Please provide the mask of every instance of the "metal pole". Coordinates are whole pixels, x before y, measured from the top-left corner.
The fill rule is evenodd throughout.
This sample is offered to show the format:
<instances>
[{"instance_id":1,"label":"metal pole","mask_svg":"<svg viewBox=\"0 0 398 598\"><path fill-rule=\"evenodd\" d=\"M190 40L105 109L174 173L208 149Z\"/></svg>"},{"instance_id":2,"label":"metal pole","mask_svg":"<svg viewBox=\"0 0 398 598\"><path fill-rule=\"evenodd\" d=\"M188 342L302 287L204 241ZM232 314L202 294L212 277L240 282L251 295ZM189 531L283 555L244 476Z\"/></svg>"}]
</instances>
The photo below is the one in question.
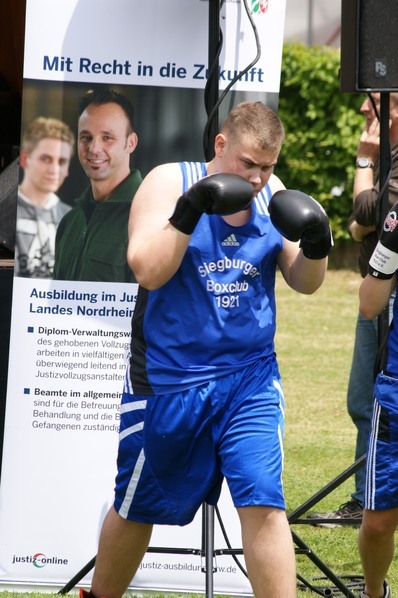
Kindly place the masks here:
<instances>
[{"instance_id":1,"label":"metal pole","mask_svg":"<svg viewBox=\"0 0 398 598\"><path fill-rule=\"evenodd\" d=\"M379 188L382 192L379 199L380 215L380 227L382 227L385 219L389 210L389 186L388 181L391 165L391 158L389 132L389 111L390 97L389 92L381 92L380 97L380 169ZM380 347L387 335L389 327L389 306L387 305L378 317L378 346Z\"/></svg>"},{"instance_id":2,"label":"metal pole","mask_svg":"<svg viewBox=\"0 0 398 598\"><path fill-rule=\"evenodd\" d=\"M308 0L308 13L307 34L307 43L309 47L311 47L313 43L313 0Z\"/></svg>"},{"instance_id":3,"label":"metal pole","mask_svg":"<svg viewBox=\"0 0 398 598\"><path fill-rule=\"evenodd\" d=\"M220 0L209 0L209 7L208 32L208 70L213 69L213 74L208 82L207 99L207 104L206 106L208 116L217 103L219 96L219 62L217 56L218 48L220 40ZM207 149L205 157L207 161L211 160L214 156L213 141L218 132L218 111L212 120L209 127Z\"/></svg>"},{"instance_id":4,"label":"metal pole","mask_svg":"<svg viewBox=\"0 0 398 598\"><path fill-rule=\"evenodd\" d=\"M213 598L214 591L213 572L214 544L214 506L205 503L204 508L204 523L205 527L204 532L204 542L205 562L206 590L205 594L207 598Z\"/></svg>"}]
</instances>

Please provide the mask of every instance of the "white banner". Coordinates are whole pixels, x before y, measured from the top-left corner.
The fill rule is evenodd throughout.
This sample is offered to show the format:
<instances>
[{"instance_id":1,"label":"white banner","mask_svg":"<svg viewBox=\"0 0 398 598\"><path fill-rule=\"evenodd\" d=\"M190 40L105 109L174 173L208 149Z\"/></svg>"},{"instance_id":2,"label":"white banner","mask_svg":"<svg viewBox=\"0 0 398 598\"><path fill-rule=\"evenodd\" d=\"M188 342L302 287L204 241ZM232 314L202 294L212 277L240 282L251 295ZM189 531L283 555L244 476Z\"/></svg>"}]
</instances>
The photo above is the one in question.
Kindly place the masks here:
<instances>
[{"instance_id":1,"label":"white banner","mask_svg":"<svg viewBox=\"0 0 398 598\"><path fill-rule=\"evenodd\" d=\"M24 78L75 82L112 83L168 87L204 88L207 76L209 0L147 0L143 2L131 0L56 0L29 0L27 4L24 73ZM233 88L240 91L279 92L285 8L285 0L247 0L261 45L261 58ZM229 0L223 4L220 16L220 26L223 33L223 46L220 58L219 88L224 89L237 72L241 71L255 59L257 52L255 35L241 0Z\"/></svg>"},{"instance_id":2,"label":"white banner","mask_svg":"<svg viewBox=\"0 0 398 598\"><path fill-rule=\"evenodd\" d=\"M120 398L129 350L131 314L135 304L137 285L52 281L15 278L10 355L10 368L2 475L0 514L0 584L37 585L62 587L95 556L101 522L112 502L116 460ZM202 514L198 513L194 522L184 528L161 526L155 528L151 547L195 548L197 555L148 553L132 583L132 588L169 589L200 592L204 587L203 559L198 555L202 545ZM214 582L219 591L243 593L250 591L246 579L229 555L218 557ZM219 507L229 537L235 548L240 548L240 526L227 492L223 492ZM226 544L218 529L215 548L225 548ZM90 585L91 572L81 582Z\"/></svg>"},{"instance_id":3,"label":"white banner","mask_svg":"<svg viewBox=\"0 0 398 598\"><path fill-rule=\"evenodd\" d=\"M112 503L117 451L119 405L129 348L131 319L136 299L137 285L89 282L70 282L15 278L4 442L0 494L0 588L43 586L57 592L95 556L102 519ZM37 109L47 101L54 116L70 108L68 102L58 106L64 99L57 89L46 96L46 82L58 82L67 89L74 82L163 87L204 88L206 80L209 1L203 0L27 0L24 77L34 82L24 96L25 120L38 116ZM176 554L148 552L130 588L200 592L205 586L204 562L199 552L202 546L202 512L186 528L156 526L150 547L176 548ZM279 92L285 0L250 0L252 15L262 45L261 58L234 89L258 92ZM255 36L241 1L225 1L219 18L224 41L220 62L220 90L225 87L233 75L247 66L256 55ZM240 594L252 593L247 579L231 556L221 555L215 560L214 586L217 593ZM232 547L241 547L239 521L225 487L218 506ZM228 547L216 521L215 549ZM91 571L82 580L80 585L90 585ZM177 553L184 548L194 549L192 553ZM145 139L145 126L143 122L140 135Z\"/></svg>"}]
</instances>

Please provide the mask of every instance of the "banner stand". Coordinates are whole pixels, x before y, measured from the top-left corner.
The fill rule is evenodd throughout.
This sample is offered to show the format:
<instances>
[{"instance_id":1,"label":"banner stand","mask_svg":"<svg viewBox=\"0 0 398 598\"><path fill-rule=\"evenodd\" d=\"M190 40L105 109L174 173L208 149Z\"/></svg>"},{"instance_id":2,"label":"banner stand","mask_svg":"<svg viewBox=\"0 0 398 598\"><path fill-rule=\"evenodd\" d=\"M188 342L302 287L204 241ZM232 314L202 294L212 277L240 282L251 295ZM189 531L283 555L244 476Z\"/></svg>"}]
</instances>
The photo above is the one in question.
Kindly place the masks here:
<instances>
[{"instance_id":1,"label":"banner stand","mask_svg":"<svg viewBox=\"0 0 398 598\"><path fill-rule=\"evenodd\" d=\"M216 553L214 546L214 507L206 503L202 505L202 548L178 548L156 547L148 547L146 553L169 554L178 554L200 556L204 559L204 565L201 571L205 573L205 594L206 598L213 598L214 590L213 574L215 570L213 563L213 559ZM66 594L71 590L94 568L96 560L96 555L57 593L62 595ZM243 554L243 549L238 549L234 554ZM225 554L231 554L231 551L222 550L221 552Z\"/></svg>"}]
</instances>

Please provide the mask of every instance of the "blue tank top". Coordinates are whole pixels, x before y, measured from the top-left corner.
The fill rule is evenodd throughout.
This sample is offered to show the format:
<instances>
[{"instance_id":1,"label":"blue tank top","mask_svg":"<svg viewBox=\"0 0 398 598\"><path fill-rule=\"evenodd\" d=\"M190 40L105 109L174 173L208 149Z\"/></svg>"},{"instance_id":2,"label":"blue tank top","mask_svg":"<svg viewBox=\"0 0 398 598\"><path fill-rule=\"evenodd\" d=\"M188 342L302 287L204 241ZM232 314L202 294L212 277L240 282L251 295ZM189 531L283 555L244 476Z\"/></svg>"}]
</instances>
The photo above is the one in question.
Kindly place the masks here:
<instances>
[{"instance_id":1,"label":"blue tank top","mask_svg":"<svg viewBox=\"0 0 398 598\"><path fill-rule=\"evenodd\" d=\"M268 210L271 191L268 185L254 198L250 220L242 226L230 226L221 216L203 214L191 237L186 253L178 271L165 285L155 291L147 291L140 286L132 321L132 340L128 384L130 393L146 395L170 393L196 386L246 367L257 360L274 354L274 340L276 321L275 290L276 258L283 246L283 238L270 221ZM183 192L207 174L205 163L180 163L183 175Z\"/></svg>"}]
</instances>

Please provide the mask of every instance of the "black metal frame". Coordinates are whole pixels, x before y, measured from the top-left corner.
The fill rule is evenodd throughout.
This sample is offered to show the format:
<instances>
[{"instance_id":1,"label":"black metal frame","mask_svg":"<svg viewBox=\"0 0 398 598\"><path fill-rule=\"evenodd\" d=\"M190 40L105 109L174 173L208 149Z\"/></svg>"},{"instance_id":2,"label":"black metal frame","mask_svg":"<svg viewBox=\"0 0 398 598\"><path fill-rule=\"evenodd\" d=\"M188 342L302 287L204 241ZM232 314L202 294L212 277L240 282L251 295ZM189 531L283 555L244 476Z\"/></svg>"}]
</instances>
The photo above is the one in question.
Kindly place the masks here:
<instances>
[{"instance_id":1,"label":"black metal frame","mask_svg":"<svg viewBox=\"0 0 398 598\"><path fill-rule=\"evenodd\" d=\"M215 512L221 521L218 509L205 503L202 507L202 548L183 548L149 547L146 553L196 555L200 556L205 560L201 570L205 573L205 598L214 598L214 573L218 569L214 564L214 559L218 556L233 555L231 556L243 555L243 549L229 547L215 550L214 542ZM314 580L310 582L297 573L297 578L301 585L322 596L331 596L337 593L348 598L357 598L352 589L358 591L363 589L363 581L361 575L345 576L338 576L330 568L300 537L296 532L292 530L292 536L295 547L295 554L306 555L324 576L318 580L328 580L332 585L316 585ZM365 454L293 511L288 516L289 525L298 524L314 524L314 520L300 517L339 486L364 465ZM96 557L93 557L57 594L65 594L75 587L95 565ZM341 520L334 520L329 518L324 520L328 523L341 523ZM346 524L352 523L357 524L357 520L345 520ZM318 518L317 523L324 521Z\"/></svg>"}]
</instances>

